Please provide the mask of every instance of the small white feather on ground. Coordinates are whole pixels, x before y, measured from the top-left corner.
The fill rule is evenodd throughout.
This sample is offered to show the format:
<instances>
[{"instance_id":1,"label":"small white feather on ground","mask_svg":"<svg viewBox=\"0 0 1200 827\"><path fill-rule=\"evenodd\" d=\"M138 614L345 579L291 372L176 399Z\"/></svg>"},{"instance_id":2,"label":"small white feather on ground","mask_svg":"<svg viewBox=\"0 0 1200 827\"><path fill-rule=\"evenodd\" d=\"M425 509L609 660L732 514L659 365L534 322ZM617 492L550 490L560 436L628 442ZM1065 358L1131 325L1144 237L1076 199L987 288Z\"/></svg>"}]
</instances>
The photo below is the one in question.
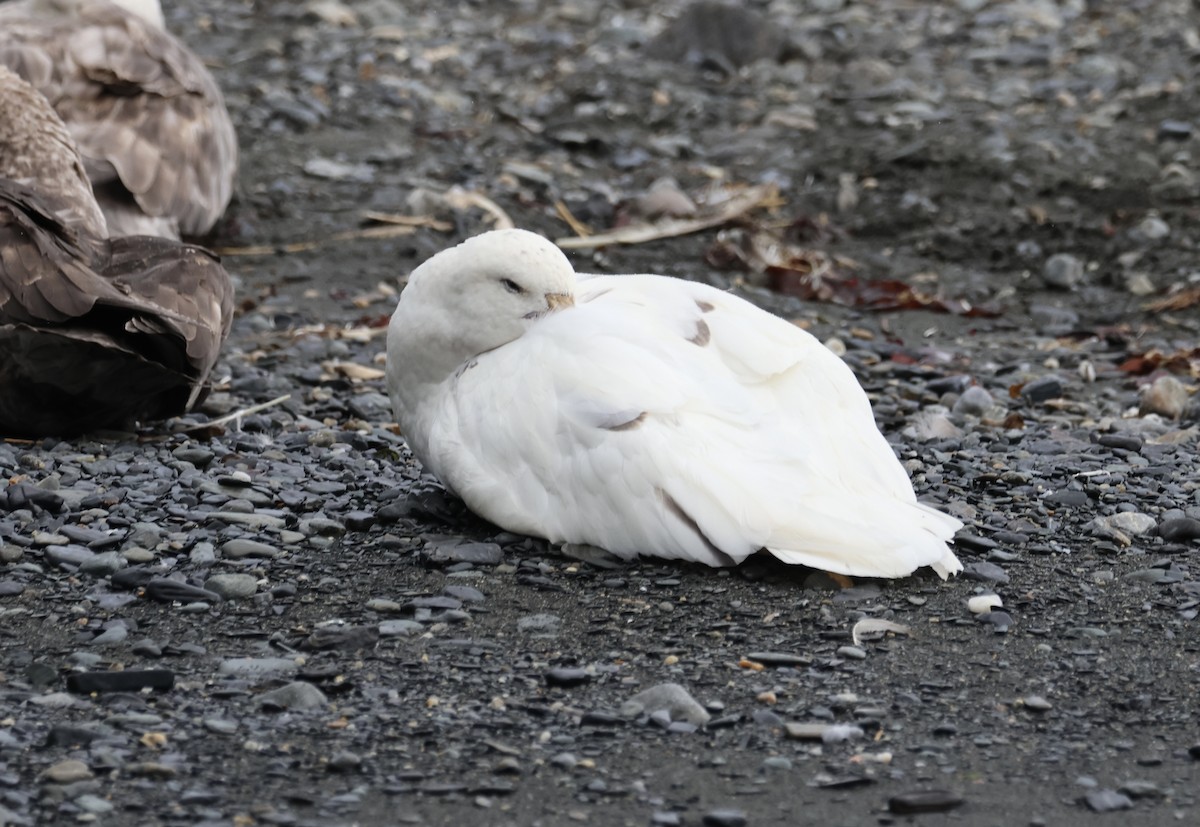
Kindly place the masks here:
<instances>
[{"instance_id":1,"label":"small white feather on ground","mask_svg":"<svg viewBox=\"0 0 1200 827\"><path fill-rule=\"evenodd\" d=\"M848 367L811 335L735 296L701 284L655 275L576 275L566 257L548 240L520 229L488 232L434 256L413 271L388 332L388 386L398 421L416 457L475 512L505 529L568 543L594 545L626 558L641 554L726 566L765 548L781 560L851 576L900 577L928 565L944 578L963 567L946 545L962 523L917 501L911 483L873 419L868 399Z\"/></svg>"}]
</instances>

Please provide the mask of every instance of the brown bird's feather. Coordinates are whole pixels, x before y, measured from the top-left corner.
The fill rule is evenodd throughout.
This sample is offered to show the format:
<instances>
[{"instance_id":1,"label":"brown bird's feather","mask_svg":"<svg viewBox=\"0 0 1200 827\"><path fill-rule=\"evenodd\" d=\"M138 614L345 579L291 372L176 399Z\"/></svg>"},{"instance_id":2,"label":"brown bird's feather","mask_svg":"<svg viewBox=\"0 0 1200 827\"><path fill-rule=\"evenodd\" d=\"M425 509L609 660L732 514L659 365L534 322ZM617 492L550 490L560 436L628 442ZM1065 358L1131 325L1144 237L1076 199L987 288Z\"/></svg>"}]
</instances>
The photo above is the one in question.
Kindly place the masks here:
<instances>
[{"instance_id":1,"label":"brown bird's feather","mask_svg":"<svg viewBox=\"0 0 1200 827\"><path fill-rule=\"evenodd\" d=\"M211 229L232 197L238 154L236 136L218 86L199 58L181 42L155 24L107 0L14 0L0 4L0 62L30 81L52 104L74 137L109 223L109 234L201 235Z\"/></svg>"},{"instance_id":2,"label":"brown bird's feather","mask_svg":"<svg viewBox=\"0 0 1200 827\"><path fill-rule=\"evenodd\" d=\"M233 307L233 287L217 256L203 248L164 238L138 236L107 238L84 218L96 209L76 152L63 152L54 129L66 131L45 100L19 78L0 65L0 436L69 435L95 429L129 427L134 421L161 418L184 412L205 393L205 384L231 326Z\"/></svg>"}]
</instances>

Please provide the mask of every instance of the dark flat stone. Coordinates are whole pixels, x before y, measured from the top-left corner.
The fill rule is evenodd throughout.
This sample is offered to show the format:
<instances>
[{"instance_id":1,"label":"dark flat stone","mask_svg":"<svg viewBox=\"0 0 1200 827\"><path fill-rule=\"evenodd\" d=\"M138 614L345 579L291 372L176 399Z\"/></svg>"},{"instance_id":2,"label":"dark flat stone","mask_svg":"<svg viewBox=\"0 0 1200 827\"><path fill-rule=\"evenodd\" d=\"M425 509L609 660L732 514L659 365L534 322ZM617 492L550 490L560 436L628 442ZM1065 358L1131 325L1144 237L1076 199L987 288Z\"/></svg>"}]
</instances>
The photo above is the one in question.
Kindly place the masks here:
<instances>
[{"instance_id":1,"label":"dark flat stone","mask_svg":"<svg viewBox=\"0 0 1200 827\"><path fill-rule=\"evenodd\" d=\"M81 694L112 692L135 692L148 688L157 691L166 691L173 688L176 676L172 670L134 670L74 673L67 676L66 683L69 691Z\"/></svg>"},{"instance_id":2,"label":"dark flat stone","mask_svg":"<svg viewBox=\"0 0 1200 827\"><path fill-rule=\"evenodd\" d=\"M888 805L889 811L896 814L916 814L934 812L944 812L961 806L964 802L963 798L951 792L942 790L922 790L902 793L889 798Z\"/></svg>"}]
</instances>

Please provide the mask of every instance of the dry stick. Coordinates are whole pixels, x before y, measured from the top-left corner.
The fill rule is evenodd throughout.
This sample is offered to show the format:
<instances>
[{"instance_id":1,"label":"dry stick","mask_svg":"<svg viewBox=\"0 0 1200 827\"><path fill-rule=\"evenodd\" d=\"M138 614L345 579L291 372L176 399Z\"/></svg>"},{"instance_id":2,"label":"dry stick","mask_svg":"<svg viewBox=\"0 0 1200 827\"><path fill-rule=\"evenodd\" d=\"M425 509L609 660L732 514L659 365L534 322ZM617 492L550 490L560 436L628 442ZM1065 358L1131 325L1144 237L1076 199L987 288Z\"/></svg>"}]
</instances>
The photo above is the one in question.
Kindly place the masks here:
<instances>
[{"instance_id":1,"label":"dry stick","mask_svg":"<svg viewBox=\"0 0 1200 827\"><path fill-rule=\"evenodd\" d=\"M288 243L277 245L256 245L241 247L215 248L217 255L231 256L260 256L304 252L316 249L328 243L359 239L384 239L410 235L415 232L415 227L397 224L391 224L387 226L373 227L339 232L321 240Z\"/></svg>"},{"instance_id":2,"label":"dry stick","mask_svg":"<svg viewBox=\"0 0 1200 827\"><path fill-rule=\"evenodd\" d=\"M495 229L509 229L514 228L515 224L509 215L495 202L480 192L453 187L441 196L446 203L458 210L465 210L471 207L477 207L492 216Z\"/></svg>"},{"instance_id":3,"label":"dry stick","mask_svg":"<svg viewBox=\"0 0 1200 827\"><path fill-rule=\"evenodd\" d=\"M584 224L576 218L564 202L560 199L556 199L554 204L555 208L559 215L578 236L585 238L592 236L592 231Z\"/></svg>"},{"instance_id":4,"label":"dry stick","mask_svg":"<svg viewBox=\"0 0 1200 827\"><path fill-rule=\"evenodd\" d=\"M1174 311L1186 309L1200 303L1200 287L1191 287L1174 294L1143 304L1143 309L1152 312Z\"/></svg>"},{"instance_id":5,"label":"dry stick","mask_svg":"<svg viewBox=\"0 0 1200 827\"><path fill-rule=\"evenodd\" d=\"M369 210L364 210L360 213L363 218L381 223L391 224L415 227L424 227L443 232L449 232L455 229L454 224L427 216L413 216L380 212Z\"/></svg>"},{"instance_id":6,"label":"dry stick","mask_svg":"<svg viewBox=\"0 0 1200 827\"><path fill-rule=\"evenodd\" d=\"M729 199L715 215L691 219L667 219L652 225L631 225L606 233L594 235L586 238L570 237L556 239L555 243L562 249L588 249L613 244L637 244L694 233L727 223L760 206L773 206L778 204L777 195L773 186L757 186Z\"/></svg>"},{"instance_id":7,"label":"dry stick","mask_svg":"<svg viewBox=\"0 0 1200 827\"><path fill-rule=\"evenodd\" d=\"M226 423L280 404L290 398L291 394L286 394L265 402L250 406L209 421L177 429L177 432L189 432L222 425Z\"/></svg>"}]
</instances>

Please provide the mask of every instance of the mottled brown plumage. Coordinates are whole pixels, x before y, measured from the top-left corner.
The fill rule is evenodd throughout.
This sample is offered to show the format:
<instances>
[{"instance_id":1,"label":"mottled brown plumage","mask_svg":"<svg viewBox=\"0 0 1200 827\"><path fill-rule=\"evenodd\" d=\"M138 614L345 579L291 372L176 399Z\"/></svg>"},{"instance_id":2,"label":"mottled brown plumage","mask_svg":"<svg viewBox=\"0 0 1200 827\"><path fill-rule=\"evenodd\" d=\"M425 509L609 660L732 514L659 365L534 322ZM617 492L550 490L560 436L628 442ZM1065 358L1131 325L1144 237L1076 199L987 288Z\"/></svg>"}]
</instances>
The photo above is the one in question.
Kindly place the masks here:
<instances>
[{"instance_id":1,"label":"mottled brown plumage","mask_svg":"<svg viewBox=\"0 0 1200 827\"><path fill-rule=\"evenodd\" d=\"M134 421L160 418L184 412L200 398L232 321L233 289L217 257L203 248L164 238L143 236L104 238L103 223L65 128L46 101L22 80L0 65L0 436L68 435L96 429L129 427Z\"/></svg>"},{"instance_id":2,"label":"mottled brown plumage","mask_svg":"<svg viewBox=\"0 0 1200 827\"><path fill-rule=\"evenodd\" d=\"M232 195L237 163L237 139L217 84L197 56L157 24L108 0L15 0L0 4L0 61L29 81L51 102L75 139L113 236L144 233L174 237L207 233L221 215Z\"/></svg>"}]
</instances>

